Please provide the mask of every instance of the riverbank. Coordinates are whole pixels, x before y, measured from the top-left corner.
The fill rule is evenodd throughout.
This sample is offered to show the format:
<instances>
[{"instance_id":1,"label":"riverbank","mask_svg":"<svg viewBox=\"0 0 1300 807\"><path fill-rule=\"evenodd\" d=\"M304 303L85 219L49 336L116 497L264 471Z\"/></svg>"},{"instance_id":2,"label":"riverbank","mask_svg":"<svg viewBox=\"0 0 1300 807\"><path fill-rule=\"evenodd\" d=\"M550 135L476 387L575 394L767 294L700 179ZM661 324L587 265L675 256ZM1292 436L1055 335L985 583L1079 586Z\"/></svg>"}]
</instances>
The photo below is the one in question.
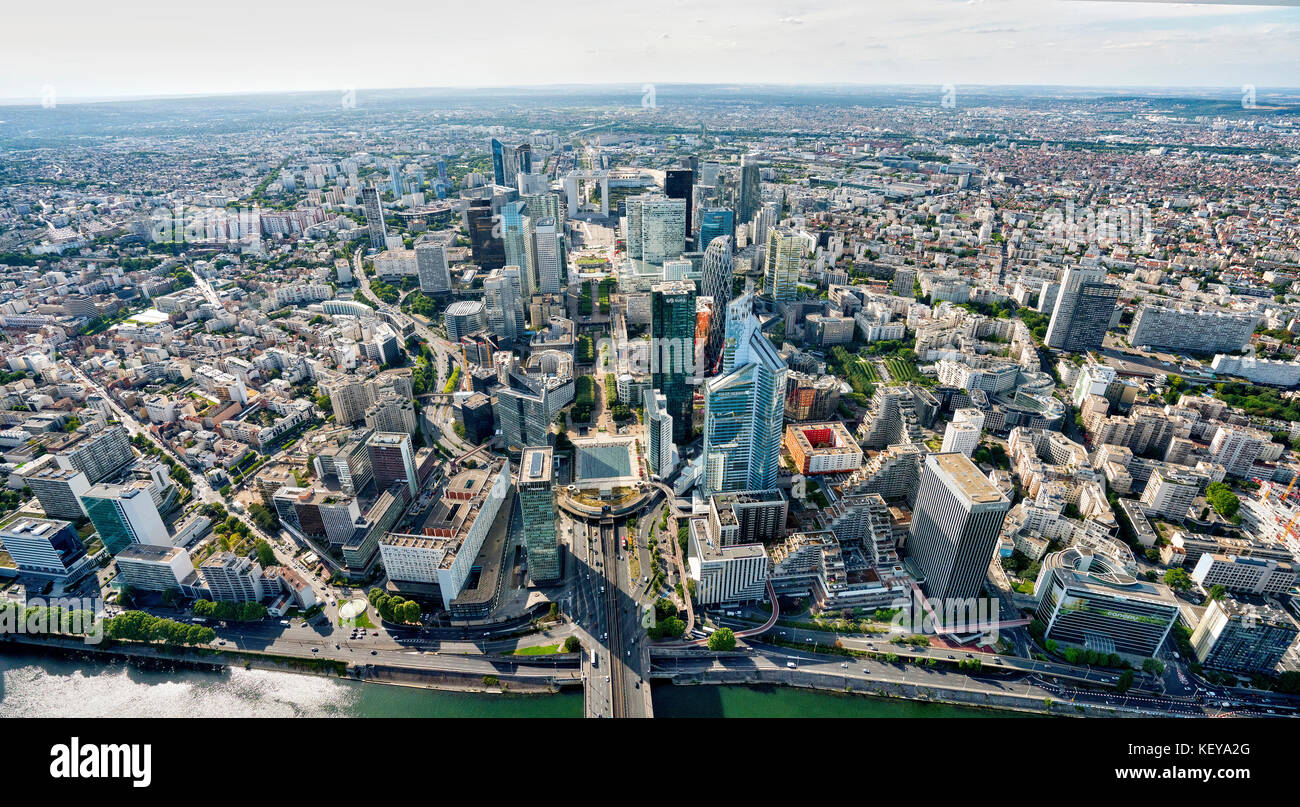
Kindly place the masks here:
<instances>
[{"instance_id":1,"label":"riverbank","mask_svg":"<svg viewBox=\"0 0 1300 807\"><path fill-rule=\"evenodd\" d=\"M351 679L254 668L230 667L200 668L114 659L106 655L77 658L13 647L0 654L0 719L15 717L144 717L165 718L188 717L286 718L301 717L532 718L582 718L583 695L574 689L541 697L514 693L449 691L398 685L378 685Z\"/></svg>"},{"instance_id":2,"label":"riverbank","mask_svg":"<svg viewBox=\"0 0 1300 807\"><path fill-rule=\"evenodd\" d=\"M778 685L675 685L666 682L653 685L656 718L892 718L910 719L951 718L999 718L1042 717L1006 710L911 700L837 691L817 690Z\"/></svg>"},{"instance_id":3,"label":"riverbank","mask_svg":"<svg viewBox=\"0 0 1300 807\"><path fill-rule=\"evenodd\" d=\"M211 671L223 669L262 670L450 692L490 694L553 694L582 681L557 677L539 678L498 672L488 675L460 671L402 667L384 663L352 664L336 659L297 656L250 651L113 641L90 645L75 639L10 635L0 639L0 655L18 653L44 654L61 659L83 662L121 662L156 669Z\"/></svg>"}]
</instances>

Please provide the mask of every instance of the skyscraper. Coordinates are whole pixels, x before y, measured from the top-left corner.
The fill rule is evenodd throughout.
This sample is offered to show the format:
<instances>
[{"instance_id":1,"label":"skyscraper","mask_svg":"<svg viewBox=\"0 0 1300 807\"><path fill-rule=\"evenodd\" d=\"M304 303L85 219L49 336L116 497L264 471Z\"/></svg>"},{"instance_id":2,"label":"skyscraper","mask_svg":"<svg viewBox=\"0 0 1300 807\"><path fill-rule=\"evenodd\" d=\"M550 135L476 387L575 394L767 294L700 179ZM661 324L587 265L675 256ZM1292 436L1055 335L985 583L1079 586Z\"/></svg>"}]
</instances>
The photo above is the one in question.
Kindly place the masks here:
<instances>
[{"instance_id":1,"label":"skyscraper","mask_svg":"<svg viewBox=\"0 0 1300 807\"><path fill-rule=\"evenodd\" d=\"M773 228L769 231L764 273L765 291L777 302L788 302L796 299L797 287L804 244L796 233L788 229Z\"/></svg>"},{"instance_id":2,"label":"skyscraper","mask_svg":"<svg viewBox=\"0 0 1300 807\"><path fill-rule=\"evenodd\" d=\"M713 311L709 322L704 352L704 372L709 375L719 371L722 354L725 326L731 296L733 268L732 251L732 241L729 234L724 234L704 243L707 247L704 254L701 282L701 295L713 299Z\"/></svg>"},{"instance_id":3,"label":"skyscraper","mask_svg":"<svg viewBox=\"0 0 1300 807\"><path fill-rule=\"evenodd\" d=\"M525 329L524 313L520 272L519 267L511 265L493 271L483 280L485 314L489 329L503 341L512 342L521 337Z\"/></svg>"},{"instance_id":4,"label":"skyscraper","mask_svg":"<svg viewBox=\"0 0 1300 807\"><path fill-rule=\"evenodd\" d=\"M740 178L740 185L736 208L737 215L741 221L750 221L758 211L761 205L761 196L759 172L759 166L752 155L743 155L741 159Z\"/></svg>"},{"instance_id":5,"label":"skyscraper","mask_svg":"<svg viewBox=\"0 0 1300 807\"><path fill-rule=\"evenodd\" d=\"M512 145L504 143L496 138L491 138L490 143L493 165L494 179L495 185L514 187L519 173L532 174L531 148L529 144Z\"/></svg>"},{"instance_id":6,"label":"skyscraper","mask_svg":"<svg viewBox=\"0 0 1300 807\"><path fill-rule=\"evenodd\" d=\"M672 437L673 421L671 414L667 410L666 398L663 394L650 391L644 396L645 410L645 420L648 439L647 460L652 472L662 477L671 473L674 467L673 458L674 445Z\"/></svg>"},{"instance_id":7,"label":"skyscraper","mask_svg":"<svg viewBox=\"0 0 1300 807\"><path fill-rule=\"evenodd\" d=\"M672 199L660 194L644 194L626 199L627 222L627 257L661 265L664 261L678 258L685 250L686 224L686 200Z\"/></svg>"},{"instance_id":8,"label":"skyscraper","mask_svg":"<svg viewBox=\"0 0 1300 807\"><path fill-rule=\"evenodd\" d=\"M80 497L84 508L105 546L113 555L133 543L168 545L172 542L169 533L150 494L148 484L133 483L126 485L95 485Z\"/></svg>"},{"instance_id":9,"label":"skyscraper","mask_svg":"<svg viewBox=\"0 0 1300 807\"><path fill-rule=\"evenodd\" d=\"M750 325L749 320L753 312L753 293L745 293L726 304L721 364L721 372L725 374L730 373L736 366L736 352L741 339L747 335Z\"/></svg>"},{"instance_id":10,"label":"skyscraper","mask_svg":"<svg viewBox=\"0 0 1300 807\"><path fill-rule=\"evenodd\" d=\"M420 242L414 247L420 291L427 294L441 294L451 291L451 281L445 245L438 242Z\"/></svg>"},{"instance_id":11,"label":"skyscraper","mask_svg":"<svg viewBox=\"0 0 1300 807\"><path fill-rule=\"evenodd\" d=\"M362 188L362 196L364 208L371 245L375 250L385 250L387 246L387 236L383 210L378 189L371 187Z\"/></svg>"},{"instance_id":12,"label":"skyscraper","mask_svg":"<svg viewBox=\"0 0 1300 807\"><path fill-rule=\"evenodd\" d=\"M1066 269L1045 338L1045 344L1051 348L1074 352L1084 352L1101 348L1118 298L1119 287L1105 282L1106 274L1102 269L1075 267Z\"/></svg>"},{"instance_id":13,"label":"skyscraper","mask_svg":"<svg viewBox=\"0 0 1300 807\"><path fill-rule=\"evenodd\" d=\"M518 493L522 516L522 526L528 562L529 579L535 584L557 583L562 575L556 525L556 502L552 476L553 450L550 446L525 447L521 453L518 481Z\"/></svg>"},{"instance_id":14,"label":"skyscraper","mask_svg":"<svg viewBox=\"0 0 1300 807\"><path fill-rule=\"evenodd\" d=\"M704 396L703 486L705 495L744 490L763 490L775 486L784 424L784 401L787 367L769 340L762 334L758 319L749 310L741 320L727 323L735 338L730 367L723 375L706 381ZM730 312L740 315L744 308Z\"/></svg>"},{"instance_id":15,"label":"skyscraper","mask_svg":"<svg viewBox=\"0 0 1300 807\"><path fill-rule=\"evenodd\" d=\"M486 270L500 268L506 264L504 247L497 219L488 200L476 200L471 202L465 213L467 229L471 243L473 261Z\"/></svg>"},{"instance_id":16,"label":"skyscraper","mask_svg":"<svg viewBox=\"0 0 1300 807\"><path fill-rule=\"evenodd\" d=\"M907 548L916 570L925 577L924 588L928 596L943 600L969 599L978 596L982 588L1010 502L992 482L980 472L971 460L961 453L927 454L916 500Z\"/></svg>"},{"instance_id":17,"label":"skyscraper","mask_svg":"<svg viewBox=\"0 0 1300 807\"><path fill-rule=\"evenodd\" d=\"M534 254L539 291L544 294L560 294L562 290L562 259L560 245L560 237L557 231L556 219L551 217L537 219L534 228Z\"/></svg>"},{"instance_id":18,"label":"skyscraper","mask_svg":"<svg viewBox=\"0 0 1300 807\"><path fill-rule=\"evenodd\" d=\"M402 433L376 432L366 442L377 490L384 491L397 482L404 482L413 498L417 492L419 484L410 434Z\"/></svg>"},{"instance_id":19,"label":"skyscraper","mask_svg":"<svg viewBox=\"0 0 1300 807\"><path fill-rule=\"evenodd\" d=\"M723 236L732 237L734 233L734 214L730 209L722 208L704 208L699 211L698 220L700 226L699 230L698 249L706 249L717 238Z\"/></svg>"},{"instance_id":20,"label":"skyscraper","mask_svg":"<svg viewBox=\"0 0 1300 807\"><path fill-rule=\"evenodd\" d=\"M694 282L683 280L658 283L651 287L652 328L651 357L651 387L665 395L668 411L673 420L673 440L679 444L691 440L693 395L689 380L694 372L696 313L696 293Z\"/></svg>"},{"instance_id":21,"label":"skyscraper","mask_svg":"<svg viewBox=\"0 0 1300 807\"><path fill-rule=\"evenodd\" d=\"M664 186L665 194L668 198L683 200L685 204L684 230L688 238L694 232L692 211L693 203L692 187L694 180L694 172L689 168L670 168L665 171L665 182Z\"/></svg>"},{"instance_id":22,"label":"skyscraper","mask_svg":"<svg viewBox=\"0 0 1300 807\"><path fill-rule=\"evenodd\" d=\"M522 299L529 299L536 290L537 285L532 226L532 220L525 214L526 206L522 201L515 201L503 206L501 212L501 229L507 265L516 266L520 268L521 294Z\"/></svg>"}]
</instances>

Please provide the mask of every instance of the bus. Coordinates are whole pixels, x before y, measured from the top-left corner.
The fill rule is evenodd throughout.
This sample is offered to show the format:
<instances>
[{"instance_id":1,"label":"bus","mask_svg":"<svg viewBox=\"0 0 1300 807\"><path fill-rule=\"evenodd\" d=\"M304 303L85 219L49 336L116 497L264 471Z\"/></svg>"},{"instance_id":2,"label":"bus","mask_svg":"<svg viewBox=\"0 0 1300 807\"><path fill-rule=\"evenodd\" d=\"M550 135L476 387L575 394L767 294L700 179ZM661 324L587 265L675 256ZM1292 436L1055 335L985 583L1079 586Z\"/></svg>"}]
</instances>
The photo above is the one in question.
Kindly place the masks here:
<instances>
[{"instance_id":1,"label":"bus","mask_svg":"<svg viewBox=\"0 0 1300 807\"><path fill-rule=\"evenodd\" d=\"M598 656L597 652L594 648L590 650L590 663L592 667L598 667Z\"/></svg>"}]
</instances>

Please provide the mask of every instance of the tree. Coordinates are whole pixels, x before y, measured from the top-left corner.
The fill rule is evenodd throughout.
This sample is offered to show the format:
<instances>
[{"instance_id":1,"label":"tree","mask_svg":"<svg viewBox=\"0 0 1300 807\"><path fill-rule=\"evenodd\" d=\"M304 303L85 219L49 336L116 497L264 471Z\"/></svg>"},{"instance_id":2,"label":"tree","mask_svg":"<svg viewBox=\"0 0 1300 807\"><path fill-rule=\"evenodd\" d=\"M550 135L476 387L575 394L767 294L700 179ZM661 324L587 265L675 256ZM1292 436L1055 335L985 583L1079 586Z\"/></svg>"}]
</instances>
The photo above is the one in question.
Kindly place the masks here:
<instances>
[{"instance_id":1,"label":"tree","mask_svg":"<svg viewBox=\"0 0 1300 807\"><path fill-rule=\"evenodd\" d=\"M1240 500L1227 484L1220 482L1210 483L1206 490L1206 499L1219 515L1230 520L1236 516L1240 507Z\"/></svg>"},{"instance_id":2,"label":"tree","mask_svg":"<svg viewBox=\"0 0 1300 807\"><path fill-rule=\"evenodd\" d=\"M1120 692L1127 692L1131 687L1135 678L1133 670L1124 670L1120 675L1115 687Z\"/></svg>"},{"instance_id":3,"label":"tree","mask_svg":"<svg viewBox=\"0 0 1300 807\"><path fill-rule=\"evenodd\" d=\"M707 643L710 650L717 652L721 652L734 650L736 643L736 638L733 631L729 628L723 627L714 631L710 636Z\"/></svg>"},{"instance_id":4,"label":"tree","mask_svg":"<svg viewBox=\"0 0 1300 807\"><path fill-rule=\"evenodd\" d=\"M570 636L566 638L564 645L564 652L569 653L575 653L581 651L581 641L575 636Z\"/></svg>"},{"instance_id":5,"label":"tree","mask_svg":"<svg viewBox=\"0 0 1300 807\"><path fill-rule=\"evenodd\" d=\"M1166 571L1163 579L1165 584L1177 591L1189 591L1192 587L1192 580L1185 570L1181 568L1174 568Z\"/></svg>"},{"instance_id":6,"label":"tree","mask_svg":"<svg viewBox=\"0 0 1300 807\"><path fill-rule=\"evenodd\" d=\"M258 563L264 568L278 565L278 561L271 546L265 541L259 539L255 544L255 549L257 557Z\"/></svg>"}]
</instances>

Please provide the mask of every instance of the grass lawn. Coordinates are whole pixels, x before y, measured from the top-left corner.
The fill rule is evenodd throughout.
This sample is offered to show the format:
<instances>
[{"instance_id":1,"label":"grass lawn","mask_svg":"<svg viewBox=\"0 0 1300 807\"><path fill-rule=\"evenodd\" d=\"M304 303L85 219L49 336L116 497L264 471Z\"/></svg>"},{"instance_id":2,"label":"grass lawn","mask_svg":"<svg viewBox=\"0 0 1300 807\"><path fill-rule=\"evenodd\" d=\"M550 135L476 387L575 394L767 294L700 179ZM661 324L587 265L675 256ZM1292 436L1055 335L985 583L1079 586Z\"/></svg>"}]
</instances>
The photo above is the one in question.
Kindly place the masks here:
<instances>
[{"instance_id":1,"label":"grass lawn","mask_svg":"<svg viewBox=\"0 0 1300 807\"><path fill-rule=\"evenodd\" d=\"M520 648L515 651L513 655L530 656L534 656L549 655L559 653L561 648L561 644L554 644L552 645L546 645Z\"/></svg>"},{"instance_id":2,"label":"grass lawn","mask_svg":"<svg viewBox=\"0 0 1300 807\"><path fill-rule=\"evenodd\" d=\"M352 625L346 625L345 620L341 619L339 621L339 626L354 626L360 628L374 628L376 627L368 616L368 612L364 612L351 621Z\"/></svg>"}]
</instances>

